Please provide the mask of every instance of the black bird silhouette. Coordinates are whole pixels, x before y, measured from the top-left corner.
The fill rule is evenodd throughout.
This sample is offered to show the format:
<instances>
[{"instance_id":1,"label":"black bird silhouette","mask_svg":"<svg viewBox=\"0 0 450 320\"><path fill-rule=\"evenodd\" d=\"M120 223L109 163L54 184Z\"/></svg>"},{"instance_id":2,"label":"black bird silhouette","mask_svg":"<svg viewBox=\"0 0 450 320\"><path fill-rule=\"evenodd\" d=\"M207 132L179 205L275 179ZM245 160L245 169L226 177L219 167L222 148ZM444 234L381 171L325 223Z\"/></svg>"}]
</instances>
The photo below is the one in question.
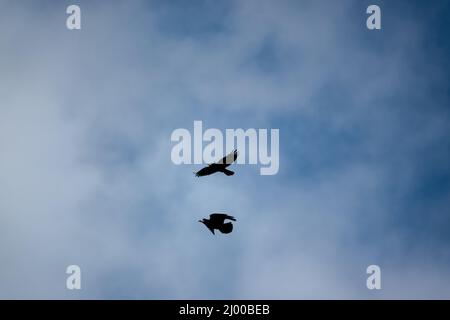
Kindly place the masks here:
<instances>
[{"instance_id":1,"label":"black bird silhouette","mask_svg":"<svg viewBox=\"0 0 450 320\"><path fill-rule=\"evenodd\" d=\"M224 157L219 161L215 163L210 164L206 167L203 168L194 174L198 177L205 176L213 174L217 172L223 172L225 175L230 176L234 174L234 172L230 170L226 169L227 167L237 159L238 155L238 151L234 150L233 152Z\"/></svg>"},{"instance_id":2,"label":"black bird silhouette","mask_svg":"<svg viewBox=\"0 0 450 320\"><path fill-rule=\"evenodd\" d=\"M224 224L224 220L228 219L229 220L236 221L236 219L232 216L226 215L228 214L218 213L214 213L210 215L210 219L203 219L198 221L202 223L214 234L214 230L216 229L225 234L231 233L233 229L233 225L231 222L225 223Z\"/></svg>"}]
</instances>

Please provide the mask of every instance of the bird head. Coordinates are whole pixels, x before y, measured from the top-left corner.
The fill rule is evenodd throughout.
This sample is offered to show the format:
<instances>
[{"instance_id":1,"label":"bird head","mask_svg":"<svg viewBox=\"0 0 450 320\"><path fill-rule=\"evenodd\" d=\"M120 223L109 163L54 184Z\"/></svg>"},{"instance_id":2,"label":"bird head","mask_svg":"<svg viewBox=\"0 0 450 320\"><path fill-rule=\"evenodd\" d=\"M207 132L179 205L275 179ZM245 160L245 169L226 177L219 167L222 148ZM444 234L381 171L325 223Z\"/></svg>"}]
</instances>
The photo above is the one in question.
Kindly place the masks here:
<instances>
[{"instance_id":1,"label":"bird head","mask_svg":"<svg viewBox=\"0 0 450 320\"><path fill-rule=\"evenodd\" d=\"M198 221L202 223L206 226L208 226L210 221L211 220L206 219L202 219Z\"/></svg>"}]
</instances>

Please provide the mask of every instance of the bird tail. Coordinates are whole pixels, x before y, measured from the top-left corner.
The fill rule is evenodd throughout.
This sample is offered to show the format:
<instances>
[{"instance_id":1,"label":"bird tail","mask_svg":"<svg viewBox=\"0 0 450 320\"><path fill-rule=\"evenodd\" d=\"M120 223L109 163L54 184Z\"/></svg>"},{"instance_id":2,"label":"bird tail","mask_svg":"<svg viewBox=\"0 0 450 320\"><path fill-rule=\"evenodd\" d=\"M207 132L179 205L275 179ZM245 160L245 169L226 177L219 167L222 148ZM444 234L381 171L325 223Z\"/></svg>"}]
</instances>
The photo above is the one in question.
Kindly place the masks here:
<instances>
[{"instance_id":1,"label":"bird tail","mask_svg":"<svg viewBox=\"0 0 450 320\"><path fill-rule=\"evenodd\" d=\"M234 175L235 172L232 171L227 169L223 169L222 171L225 175L230 176Z\"/></svg>"},{"instance_id":2,"label":"bird tail","mask_svg":"<svg viewBox=\"0 0 450 320\"><path fill-rule=\"evenodd\" d=\"M227 234L232 232L233 228L233 224L231 223L225 223L227 224L223 224L219 229L222 233Z\"/></svg>"}]
</instances>

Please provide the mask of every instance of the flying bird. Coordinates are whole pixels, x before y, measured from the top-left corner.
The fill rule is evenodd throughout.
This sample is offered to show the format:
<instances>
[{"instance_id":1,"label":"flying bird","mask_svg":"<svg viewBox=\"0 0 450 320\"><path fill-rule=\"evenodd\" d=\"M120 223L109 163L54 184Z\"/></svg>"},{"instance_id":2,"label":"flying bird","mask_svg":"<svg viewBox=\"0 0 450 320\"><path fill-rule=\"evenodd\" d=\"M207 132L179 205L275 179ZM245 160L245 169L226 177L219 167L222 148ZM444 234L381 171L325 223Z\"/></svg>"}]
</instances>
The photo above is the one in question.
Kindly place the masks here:
<instances>
[{"instance_id":1,"label":"flying bird","mask_svg":"<svg viewBox=\"0 0 450 320\"><path fill-rule=\"evenodd\" d=\"M230 165L237 159L238 155L238 151L234 150L233 152L224 157L219 161L215 163L210 164L206 167L203 168L194 174L198 177L205 176L213 174L217 172L221 172L228 176L230 176L234 175L234 172L230 170L226 169L229 165Z\"/></svg>"},{"instance_id":2,"label":"flying bird","mask_svg":"<svg viewBox=\"0 0 450 320\"><path fill-rule=\"evenodd\" d=\"M230 222L226 223L224 222L226 219L234 221L236 221L236 219L232 216L226 215L228 214L218 213L214 213L210 215L210 219L203 219L198 221L202 223L214 234L214 230L216 229L225 234L231 233L233 229L233 224Z\"/></svg>"}]
</instances>

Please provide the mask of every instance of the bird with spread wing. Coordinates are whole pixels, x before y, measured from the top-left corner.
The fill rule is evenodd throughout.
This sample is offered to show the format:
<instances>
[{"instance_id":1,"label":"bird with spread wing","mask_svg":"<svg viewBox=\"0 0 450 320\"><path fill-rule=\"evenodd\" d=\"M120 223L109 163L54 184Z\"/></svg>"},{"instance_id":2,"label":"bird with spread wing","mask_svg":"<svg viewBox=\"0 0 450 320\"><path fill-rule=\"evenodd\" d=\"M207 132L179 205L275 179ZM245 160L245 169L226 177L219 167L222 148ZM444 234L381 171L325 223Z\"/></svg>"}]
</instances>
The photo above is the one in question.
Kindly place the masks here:
<instances>
[{"instance_id":1,"label":"bird with spread wing","mask_svg":"<svg viewBox=\"0 0 450 320\"><path fill-rule=\"evenodd\" d=\"M228 176L230 176L235 175L233 171L227 169L227 167L231 165L237 159L238 155L238 152L239 151L235 150L229 154L221 159L221 160L215 163L210 164L206 167L203 168L194 174L198 177L200 177L205 176L213 174L217 172L221 172Z\"/></svg>"},{"instance_id":2,"label":"bird with spread wing","mask_svg":"<svg viewBox=\"0 0 450 320\"><path fill-rule=\"evenodd\" d=\"M214 234L214 230L216 229L225 234L231 233L233 229L233 225L231 222L225 223L225 220L229 220L236 221L236 219L232 216L222 213L214 213L210 215L210 219L203 219L198 221L202 223Z\"/></svg>"}]
</instances>

